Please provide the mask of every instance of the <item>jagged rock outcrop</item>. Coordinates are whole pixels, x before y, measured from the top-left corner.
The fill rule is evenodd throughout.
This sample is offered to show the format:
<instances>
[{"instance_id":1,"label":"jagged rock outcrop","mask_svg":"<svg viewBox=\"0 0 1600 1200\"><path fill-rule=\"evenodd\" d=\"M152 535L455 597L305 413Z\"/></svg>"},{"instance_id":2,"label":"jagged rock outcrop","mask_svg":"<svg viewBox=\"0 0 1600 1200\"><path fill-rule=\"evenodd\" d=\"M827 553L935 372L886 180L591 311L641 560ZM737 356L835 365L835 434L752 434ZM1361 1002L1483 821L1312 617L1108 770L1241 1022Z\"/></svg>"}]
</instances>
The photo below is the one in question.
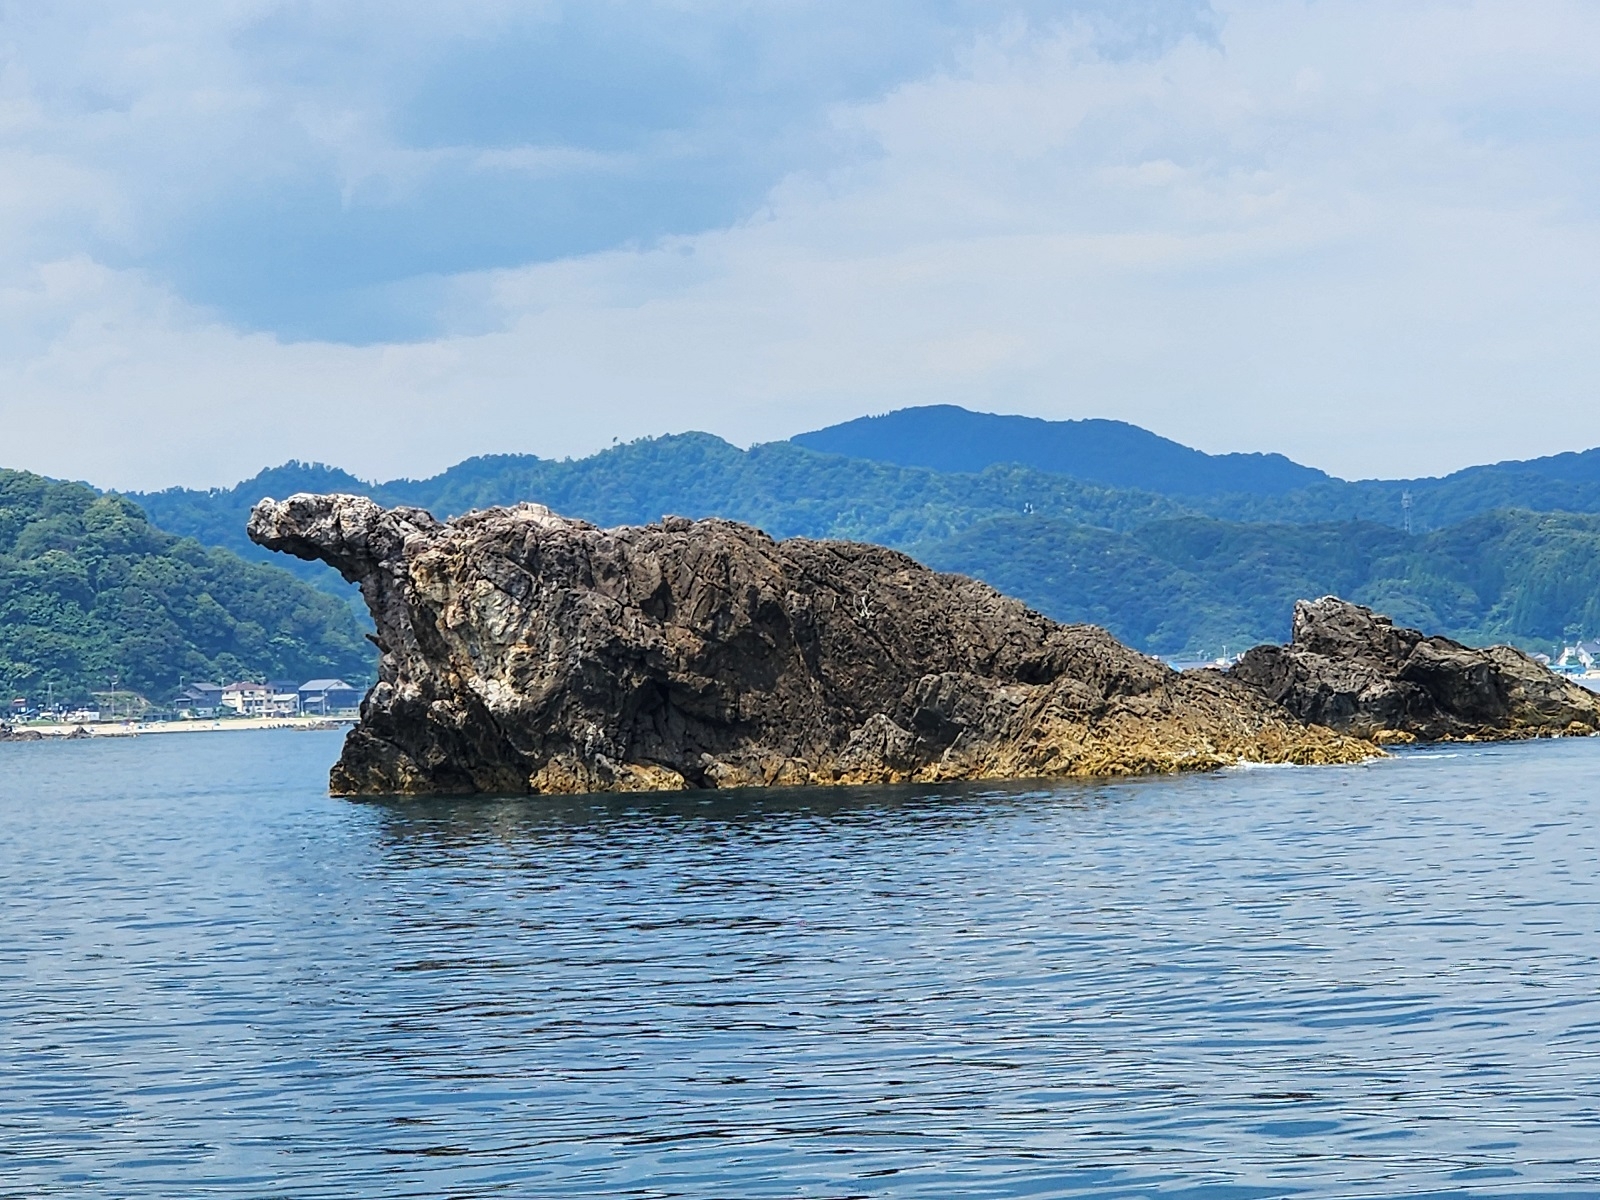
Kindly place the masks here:
<instances>
[{"instance_id":1,"label":"jagged rock outcrop","mask_svg":"<svg viewBox=\"0 0 1600 1200\"><path fill-rule=\"evenodd\" d=\"M300 495L257 505L248 532L262 546L328 562L360 586L376 622L381 671L330 780L334 793L523 793L1143 773L1214 767L1241 761L1316 763L1353 761L1374 753L1372 746L1297 722L1254 690L1214 672L1180 675L1093 627L1060 625L973 580L935 573L902 554L875 546L797 539L781 542L732 521L665 518L660 524L604 530L527 503L441 522L417 508L386 509L361 497Z\"/></svg>"},{"instance_id":2,"label":"jagged rock outcrop","mask_svg":"<svg viewBox=\"0 0 1600 1200\"><path fill-rule=\"evenodd\" d=\"M1506 645L1474 650L1452 640L1400 627L1369 609L1331 596L1296 603L1291 644L1253 647L1229 672L1230 677L1256 687L1301 719L1379 742L1512 739L1596 732L1600 727L1600 697L1558 675L1523 653Z\"/></svg>"}]
</instances>

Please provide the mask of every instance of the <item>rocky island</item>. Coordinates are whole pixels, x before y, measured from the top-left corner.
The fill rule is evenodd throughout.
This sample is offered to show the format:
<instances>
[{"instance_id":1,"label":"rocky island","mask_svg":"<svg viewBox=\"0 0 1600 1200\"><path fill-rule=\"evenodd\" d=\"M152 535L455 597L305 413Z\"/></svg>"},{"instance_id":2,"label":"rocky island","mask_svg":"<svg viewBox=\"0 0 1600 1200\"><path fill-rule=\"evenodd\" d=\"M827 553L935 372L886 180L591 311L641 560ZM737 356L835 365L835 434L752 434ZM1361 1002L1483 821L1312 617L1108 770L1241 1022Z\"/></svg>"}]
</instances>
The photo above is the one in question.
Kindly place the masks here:
<instances>
[{"instance_id":1,"label":"rocky island","mask_svg":"<svg viewBox=\"0 0 1600 1200\"><path fill-rule=\"evenodd\" d=\"M1259 646L1246 652L1228 674L1286 707L1296 718L1381 743L1457 740L1500 740L1595 733L1600 727L1600 698L1509 645L1474 649L1453 640L1394 625L1390 618L1332 596L1296 603L1290 644L1283 646Z\"/></svg>"},{"instance_id":2,"label":"rocky island","mask_svg":"<svg viewBox=\"0 0 1600 1200\"><path fill-rule=\"evenodd\" d=\"M330 778L335 794L533 793L1110 775L1205 769L1243 762L1314 764L1358 761L1379 753L1373 743L1302 720L1251 682L1214 671L1180 673L1121 644L1097 626L1059 624L970 578L933 572L902 553L871 545L801 539L778 542L756 529L729 521L668 518L655 525L602 529L531 504L476 512L444 523L419 508L388 508L354 495L300 495L255 506L248 535L263 547L327 562L360 587L376 625L380 673Z\"/></svg>"}]
</instances>

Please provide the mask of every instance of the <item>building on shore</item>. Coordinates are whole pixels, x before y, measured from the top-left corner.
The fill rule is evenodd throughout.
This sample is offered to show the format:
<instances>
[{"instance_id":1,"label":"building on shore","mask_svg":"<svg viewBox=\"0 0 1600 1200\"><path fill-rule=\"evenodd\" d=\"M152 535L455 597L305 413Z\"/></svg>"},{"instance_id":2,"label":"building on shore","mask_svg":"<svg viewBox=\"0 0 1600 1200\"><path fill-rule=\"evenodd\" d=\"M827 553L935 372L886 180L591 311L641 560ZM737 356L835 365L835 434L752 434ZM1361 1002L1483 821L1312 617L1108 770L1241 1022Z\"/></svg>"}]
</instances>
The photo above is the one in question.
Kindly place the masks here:
<instances>
[{"instance_id":1,"label":"building on shore","mask_svg":"<svg viewBox=\"0 0 1600 1200\"><path fill-rule=\"evenodd\" d=\"M1552 669L1591 691L1600 692L1600 642L1579 640L1574 644L1564 646L1558 658L1550 665Z\"/></svg>"},{"instance_id":2,"label":"building on shore","mask_svg":"<svg viewBox=\"0 0 1600 1200\"><path fill-rule=\"evenodd\" d=\"M1600 669L1600 642L1580 640L1574 644L1565 646L1555 664L1557 670L1577 673Z\"/></svg>"},{"instance_id":3,"label":"building on shore","mask_svg":"<svg viewBox=\"0 0 1600 1200\"><path fill-rule=\"evenodd\" d=\"M241 681L226 686L221 693L221 707L241 716L259 716L263 714L266 705L272 694L271 689L264 684Z\"/></svg>"},{"instance_id":4,"label":"building on shore","mask_svg":"<svg viewBox=\"0 0 1600 1200\"><path fill-rule=\"evenodd\" d=\"M223 707L222 696L224 689L221 685L207 682L196 682L184 688L173 701L174 710L184 717L192 719L207 719L215 717Z\"/></svg>"},{"instance_id":5,"label":"building on shore","mask_svg":"<svg viewBox=\"0 0 1600 1200\"><path fill-rule=\"evenodd\" d=\"M299 692L291 686L246 682L239 682L224 688L221 695L221 706L241 716L250 717L286 717L300 715Z\"/></svg>"},{"instance_id":6,"label":"building on shore","mask_svg":"<svg viewBox=\"0 0 1600 1200\"><path fill-rule=\"evenodd\" d=\"M300 685L298 692L301 712L309 714L326 715L355 708L361 703L361 691L341 679L314 679Z\"/></svg>"},{"instance_id":7,"label":"building on shore","mask_svg":"<svg viewBox=\"0 0 1600 1200\"><path fill-rule=\"evenodd\" d=\"M268 686L272 691L265 716L297 716L302 713L298 686L293 680L268 680Z\"/></svg>"},{"instance_id":8,"label":"building on shore","mask_svg":"<svg viewBox=\"0 0 1600 1200\"><path fill-rule=\"evenodd\" d=\"M208 719L219 716L266 717L290 717L304 715L328 715L353 710L359 706L362 694L360 689L340 679L313 679L300 685L290 681L240 681L224 686L208 683L198 683L187 686L173 699L173 709L182 719Z\"/></svg>"}]
</instances>

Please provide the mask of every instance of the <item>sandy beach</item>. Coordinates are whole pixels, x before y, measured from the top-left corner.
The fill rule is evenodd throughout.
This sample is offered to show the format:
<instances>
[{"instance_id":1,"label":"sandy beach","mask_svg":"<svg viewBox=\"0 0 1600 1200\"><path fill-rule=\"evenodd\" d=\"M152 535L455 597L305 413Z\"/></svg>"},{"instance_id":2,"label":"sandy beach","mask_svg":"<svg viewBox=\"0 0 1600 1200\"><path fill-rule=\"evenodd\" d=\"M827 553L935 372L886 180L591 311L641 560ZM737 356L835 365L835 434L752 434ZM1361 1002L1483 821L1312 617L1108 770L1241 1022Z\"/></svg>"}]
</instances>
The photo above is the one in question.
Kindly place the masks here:
<instances>
[{"instance_id":1,"label":"sandy beach","mask_svg":"<svg viewBox=\"0 0 1600 1200\"><path fill-rule=\"evenodd\" d=\"M81 737L80 730L92 737L128 737L149 734L181 734L273 729L321 729L351 726L357 721L355 717L302 716L298 717L244 718L142 722L52 723L21 725L14 727L17 733L34 733L53 738Z\"/></svg>"}]
</instances>

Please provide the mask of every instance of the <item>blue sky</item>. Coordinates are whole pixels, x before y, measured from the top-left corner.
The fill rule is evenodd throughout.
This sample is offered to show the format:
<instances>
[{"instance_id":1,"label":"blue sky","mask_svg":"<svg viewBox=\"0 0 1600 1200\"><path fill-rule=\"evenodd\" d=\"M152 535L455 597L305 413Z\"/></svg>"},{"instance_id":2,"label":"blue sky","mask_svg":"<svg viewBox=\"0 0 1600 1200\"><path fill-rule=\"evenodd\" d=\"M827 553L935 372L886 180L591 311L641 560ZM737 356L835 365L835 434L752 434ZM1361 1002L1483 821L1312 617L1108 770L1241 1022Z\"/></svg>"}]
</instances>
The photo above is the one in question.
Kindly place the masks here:
<instances>
[{"instance_id":1,"label":"blue sky","mask_svg":"<svg viewBox=\"0 0 1600 1200\"><path fill-rule=\"evenodd\" d=\"M1209 450L1274 449L1347 476L1422 473L1600 443L1596 290L1600 10L1583 2L1043 0L815 0L540 3L63 3L0 6L0 464L128 487L226 483L291 456L332 461L369 476L429 473L473 452L580 454L632 436L703 427L745 444L904 404L942 402L1055 417L1119 416Z\"/></svg>"}]
</instances>

